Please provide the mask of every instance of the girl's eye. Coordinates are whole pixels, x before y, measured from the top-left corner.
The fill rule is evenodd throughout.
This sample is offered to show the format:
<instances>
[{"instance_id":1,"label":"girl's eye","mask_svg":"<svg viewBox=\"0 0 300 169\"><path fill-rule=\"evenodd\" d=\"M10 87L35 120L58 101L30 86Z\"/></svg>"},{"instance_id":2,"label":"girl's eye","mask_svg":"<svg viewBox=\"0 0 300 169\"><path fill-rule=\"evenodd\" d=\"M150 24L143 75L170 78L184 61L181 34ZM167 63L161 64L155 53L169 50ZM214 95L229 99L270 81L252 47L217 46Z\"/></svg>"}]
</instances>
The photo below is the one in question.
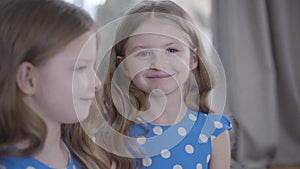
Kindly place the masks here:
<instances>
[{"instance_id":1,"label":"girl's eye","mask_svg":"<svg viewBox=\"0 0 300 169\"><path fill-rule=\"evenodd\" d=\"M82 71L86 69L88 67L86 66L78 66L76 69L76 71Z\"/></svg>"},{"instance_id":2,"label":"girl's eye","mask_svg":"<svg viewBox=\"0 0 300 169\"><path fill-rule=\"evenodd\" d=\"M170 54L178 52L178 50L173 48L169 48L166 50L167 54Z\"/></svg>"},{"instance_id":3,"label":"girl's eye","mask_svg":"<svg viewBox=\"0 0 300 169\"><path fill-rule=\"evenodd\" d=\"M137 56L146 57L144 56L148 56L152 53L150 51L146 50L144 51L139 52L135 55Z\"/></svg>"},{"instance_id":4,"label":"girl's eye","mask_svg":"<svg viewBox=\"0 0 300 169\"><path fill-rule=\"evenodd\" d=\"M168 48L167 50L167 54L170 54L178 52L178 50L173 48Z\"/></svg>"}]
</instances>

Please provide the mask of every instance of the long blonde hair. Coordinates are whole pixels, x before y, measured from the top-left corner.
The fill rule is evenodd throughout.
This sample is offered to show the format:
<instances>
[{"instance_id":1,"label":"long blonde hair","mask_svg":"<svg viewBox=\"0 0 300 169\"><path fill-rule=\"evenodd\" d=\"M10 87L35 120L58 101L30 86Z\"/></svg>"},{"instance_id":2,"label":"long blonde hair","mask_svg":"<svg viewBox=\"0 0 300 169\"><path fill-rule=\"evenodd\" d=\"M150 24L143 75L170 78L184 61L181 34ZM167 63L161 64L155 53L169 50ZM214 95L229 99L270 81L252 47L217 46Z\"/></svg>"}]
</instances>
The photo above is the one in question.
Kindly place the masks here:
<instances>
[{"instance_id":1,"label":"long blonde hair","mask_svg":"<svg viewBox=\"0 0 300 169\"><path fill-rule=\"evenodd\" d=\"M129 100L126 94L122 78L126 76L125 73L115 74L120 62L116 56L121 56L125 57L126 44L131 35L138 27L141 24L151 17L163 17L173 22L181 28L184 33L188 35L190 48L195 50L190 51L198 56L198 66L192 72L185 86L188 89L197 89L197 93L186 91L185 96L185 101L188 106L197 111L207 113L211 112L208 102L208 94L213 89L214 83L214 78L207 64L203 46L199 34L193 25L193 22L189 15L179 6L173 2L168 0L158 1L145 0L137 4L128 11L124 16L129 16L122 20L116 32L114 45L108 54L109 56L109 65L103 86L103 91L101 108L107 113L103 115L106 119L109 125L115 130L124 135L130 135L130 126L135 122L134 117L137 117L138 111L144 110L147 108L146 104L147 96L144 92L138 89L132 82L129 87ZM125 114L120 112L119 111L118 107L125 108ZM196 82L194 84L189 83L193 75ZM118 79L118 82L113 82L114 78ZM129 107L125 105L131 105Z\"/></svg>"},{"instance_id":2,"label":"long blonde hair","mask_svg":"<svg viewBox=\"0 0 300 169\"><path fill-rule=\"evenodd\" d=\"M46 125L40 117L27 106L23 99L24 95L16 84L16 72L18 65L25 61L29 62L36 66L41 65L53 56L74 39L89 31L96 31L96 26L93 20L87 13L75 6L59 0L1 0L0 5L0 104L0 157L30 155L39 152L44 144L47 133ZM62 139L83 167L96 169L98 168L109 169L114 161L115 163L129 166L128 162L118 157L111 158L111 154L105 151L94 143L83 130L79 123L73 124L65 124L61 126L61 131ZM28 141L29 145L25 148L16 150L11 148L16 144L23 141Z\"/></svg>"}]
</instances>

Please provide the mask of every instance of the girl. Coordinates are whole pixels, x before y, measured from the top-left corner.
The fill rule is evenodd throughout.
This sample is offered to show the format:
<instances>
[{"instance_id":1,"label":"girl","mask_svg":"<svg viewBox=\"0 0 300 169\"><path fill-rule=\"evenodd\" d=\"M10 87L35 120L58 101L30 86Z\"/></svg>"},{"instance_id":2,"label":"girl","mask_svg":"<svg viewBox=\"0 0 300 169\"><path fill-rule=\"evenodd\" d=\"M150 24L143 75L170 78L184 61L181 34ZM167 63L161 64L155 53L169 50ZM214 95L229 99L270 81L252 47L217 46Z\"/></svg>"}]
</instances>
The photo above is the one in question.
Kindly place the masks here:
<instances>
[{"instance_id":1,"label":"girl","mask_svg":"<svg viewBox=\"0 0 300 169\"><path fill-rule=\"evenodd\" d=\"M125 18L121 21L115 37L114 45L111 50L109 67L104 85L102 105L103 112L109 112L105 116L108 124L122 135L128 135L137 139L132 139L140 153L131 153L142 158L142 168L167 168L180 169L184 168L211 169L229 168L230 158L230 148L228 131L231 127L230 121L223 114L213 113L208 102L208 96L214 85L214 79L208 68L200 38L187 13L172 1L142 1L128 11Z\"/></svg>"},{"instance_id":2,"label":"girl","mask_svg":"<svg viewBox=\"0 0 300 169\"><path fill-rule=\"evenodd\" d=\"M110 154L95 145L81 127L79 123L88 117L90 107L101 84L94 71L94 63L96 58L98 38L94 34L96 27L89 15L77 7L59 0L1 0L0 5L0 104L0 168L15 169L38 169L63 168L72 169L87 168L91 169L132 168L130 161Z\"/></svg>"}]
</instances>

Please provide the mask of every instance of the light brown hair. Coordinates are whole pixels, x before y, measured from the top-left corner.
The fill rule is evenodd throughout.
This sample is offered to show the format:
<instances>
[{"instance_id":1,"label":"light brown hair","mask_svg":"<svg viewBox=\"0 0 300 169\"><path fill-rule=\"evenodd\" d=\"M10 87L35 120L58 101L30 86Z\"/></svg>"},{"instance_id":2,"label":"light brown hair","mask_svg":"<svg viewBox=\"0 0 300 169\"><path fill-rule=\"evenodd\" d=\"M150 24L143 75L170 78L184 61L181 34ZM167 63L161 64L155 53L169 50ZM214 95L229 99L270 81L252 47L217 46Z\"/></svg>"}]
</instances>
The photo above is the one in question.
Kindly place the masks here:
<instances>
[{"instance_id":1,"label":"light brown hair","mask_svg":"<svg viewBox=\"0 0 300 169\"><path fill-rule=\"evenodd\" d=\"M214 85L214 79L206 61L204 49L198 32L195 27L191 18L182 8L173 2L168 0L158 1L147 0L140 2L133 7L126 13L125 17L121 22L116 32L114 44L109 54L109 65L103 86L102 105L103 112L107 112L104 116L112 128L125 135L129 135L130 127L134 122L135 117L137 117L138 111L144 111L147 107L147 94L140 90L132 82L127 90L122 80L126 75L120 71L119 75L115 73L120 63L117 56L125 57L126 44L131 35L139 26L141 24L151 18L156 17L159 19L163 18L172 21L181 28L184 34L188 35L189 44L188 44L192 52L198 56L198 66L194 69L185 85L185 103L191 108L197 111L207 113L212 112L208 103L208 95ZM122 116L119 111L118 106L124 109ZM197 83L190 83L193 76L196 82ZM113 82L113 78L119 79L117 83ZM126 95L129 89L129 100ZM189 90L196 90L196 92L189 92Z\"/></svg>"},{"instance_id":2,"label":"light brown hair","mask_svg":"<svg viewBox=\"0 0 300 169\"><path fill-rule=\"evenodd\" d=\"M41 65L65 47L70 42L88 31L96 31L96 25L90 16L85 12L79 8L71 4L66 3L60 0L1 0L0 5L0 104L0 157L31 155L40 151L44 143L47 133L46 125L40 117L27 106L23 99L24 95L18 87L16 83L16 71L18 66L23 62L29 62L36 66ZM117 157L111 158L111 154L105 151L94 143L83 130L79 123L73 124L62 124L61 129L62 139L67 146L75 156L81 165L85 168L98 168L107 169L111 167L113 161L118 164L118 169L124 168L120 166L130 166L127 161ZM25 148L16 150L11 147L22 141L26 141L30 144Z\"/></svg>"}]
</instances>

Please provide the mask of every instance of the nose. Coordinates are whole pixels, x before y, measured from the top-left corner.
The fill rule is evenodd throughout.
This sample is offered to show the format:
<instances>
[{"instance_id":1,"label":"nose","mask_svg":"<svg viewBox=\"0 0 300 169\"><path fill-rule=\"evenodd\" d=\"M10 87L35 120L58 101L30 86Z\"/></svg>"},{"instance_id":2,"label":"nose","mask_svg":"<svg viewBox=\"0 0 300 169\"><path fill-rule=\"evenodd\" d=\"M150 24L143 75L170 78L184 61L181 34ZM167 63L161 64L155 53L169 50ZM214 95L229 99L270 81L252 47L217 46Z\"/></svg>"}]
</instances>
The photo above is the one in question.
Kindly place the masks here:
<instances>
[{"instance_id":1,"label":"nose","mask_svg":"<svg viewBox=\"0 0 300 169\"><path fill-rule=\"evenodd\" d=\"M165 68L168 64L168 58L165 53L164 50L160 49L154 49L156 50L152 50L152 57L151 64L150 68L153 69L161 69Z\"/></svg>"},{"instance_id":2,"label":"nose","mask_svg":"<svg viewBox=\"0 0 300 169\"><path fill-rule=\"evenodd\" d=\"M102 84L98 76L97 77L97 73L95 71L93 78L92 77L91 87L96 91L98 91L100 88L101 90Z\"/></svg>"}]
</instances>

